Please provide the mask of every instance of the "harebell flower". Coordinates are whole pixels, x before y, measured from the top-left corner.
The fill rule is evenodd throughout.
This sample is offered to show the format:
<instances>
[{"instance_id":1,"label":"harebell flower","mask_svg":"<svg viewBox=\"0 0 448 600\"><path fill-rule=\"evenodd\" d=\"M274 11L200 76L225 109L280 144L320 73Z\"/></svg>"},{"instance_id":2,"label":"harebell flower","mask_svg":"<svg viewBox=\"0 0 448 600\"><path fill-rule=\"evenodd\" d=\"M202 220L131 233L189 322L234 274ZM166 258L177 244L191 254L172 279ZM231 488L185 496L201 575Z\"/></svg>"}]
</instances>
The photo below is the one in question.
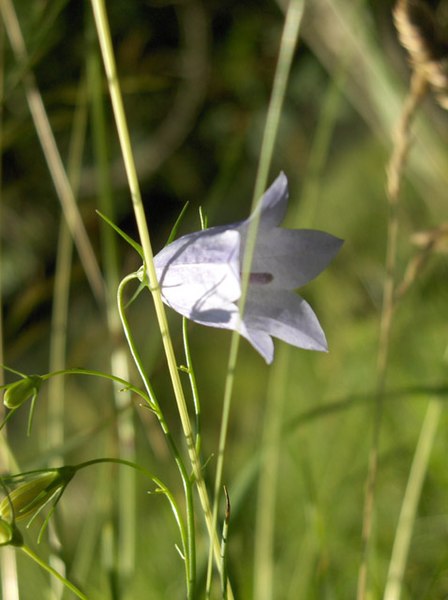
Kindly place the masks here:
<instances>
[{"instance_id":1,"label":"harebell flower","mask_svg":"<svg viewBox=\"0 0 448 600\"><path fill-rule=\"evenodd\" d=\"M191 320L206 326L236 330L249 341L268 363L272 362L274 354L273 336L299 348L327 351L326 338L314 312L307 302L294 291L316 277L330 263L341 247L343 241L334 236L320 231L304 229L288 229L280 227L287 209L288 185L286 175L282 172L263 196L254 212L247 220L230 225L214 227L183 236L165 247L155 257L155 266L164 302L176 311ZM249 285L243 315L239 313L238 301L241 295L243 259L249 224L259 212L259 227L249 277Z\"/></svg>"}]
</instances>

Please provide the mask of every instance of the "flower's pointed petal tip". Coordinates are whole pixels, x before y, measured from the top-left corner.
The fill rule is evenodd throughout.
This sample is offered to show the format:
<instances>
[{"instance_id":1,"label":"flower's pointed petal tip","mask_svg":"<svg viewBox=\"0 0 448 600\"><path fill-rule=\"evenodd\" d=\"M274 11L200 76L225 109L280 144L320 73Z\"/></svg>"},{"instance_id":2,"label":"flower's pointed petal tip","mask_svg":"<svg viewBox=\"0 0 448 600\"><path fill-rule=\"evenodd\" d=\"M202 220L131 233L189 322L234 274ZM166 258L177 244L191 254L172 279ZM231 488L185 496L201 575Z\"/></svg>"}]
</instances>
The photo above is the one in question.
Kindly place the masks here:
<instances>
[{"instance_id":1,"label":"flower's pointed petal tip","mask_svg":"<svg viewBox=\"0 0 448 600\"><path fill-rule=\"evenodd\" d=\"M345 240L336 236L333 236L334 238L335 254L338 253L342 246L344 245L345 241Z\"/></svg>"},{"instance_id":2,"label":"flower's pointed petal tip","mask_svg":"<svg viewBox=\"0 0 448 600\"><path fill-rule=\"evenodd\" d=\"M313 343L309 344L308 347L302 347L296 346L301 350L311 350L320 352L325 353L329 352L328 346L325 338L322 342L317 340ZM263 352L257 348L258 352L261 354L267 365L272 365L274 358L274 349L272 346L272 351L267 352ZM288 345L295 347L289 344Z\"/></svg>"},{"instance_id":3,"label":"flower's pointed petal tip","mask_svg":"<svg viewBox=\"0 0 448 600\"><path fill-rule=\"evenodd\" d=\"M313 350L325 353L328 353L329 351L328 345L325 339L323 342L318 343L317 342L315 347L309 349L313 349Z\"/></svg>"},{"instance_id":4,"label":"flower's pointed petal tip","mask_svg":"<svg viewBox=\"0 0 448 600\"><path fill-rule=\"evenodd\" d=\"M247 328L244 332L241 332L246 338L258 353L263 357L267 364L271 364L273 360L274 354L274 344L272 339L270 335L266 333L256 329L251 329Z\"/></svg>"},{"instance_id":5,"label":"flower's pointed petal tip","mask_svg":"<svg viewBox=\"0 0 448 600\"><path fill-rule=\"evenodd\" d=\"M345 240L331 234L327 234L329 237L329 243L326 250L328 258L328 264L337 256L345 242Z\"/></svg>"},{"instance_id":6,"label":"flower's pointed petal tip","mask_svg":"<svg viewBox=\"0 0 448 600\"><path fill-rule=\"evenodd\" d=\"M261 211L260 220L260 228L270 229L279 225L283 220L286 213L289 194L288 191L288 182L285 174L282 171L279 175L263 195L256 209L246 223L253 219Z\"/></svg>"},{"instance_id":7,"label":"flower's pointed petal tip","mask_svg":"<svg viewBox=\"0 0 448 600\"><path fill-rule=\"evenodd\" d=\"M280 184L283 188L287 188L288 184L288 182L286 174L285 175L284 171L280 171L280 172L275 181L274 182L274 183L279 182L279 186Z\"/></svg>"},{"instance_id":8,"label":"flower's pointed petal tip","mask_svg":"<svg viewBox=\"0 0 448 600\"><path fill-rule=\"evenodd\" d=\"M308 303L295 293L285 290L273 290L265 290L263 294L253 293L250 289L246 301L244 321L249 333L246 337L261 354L265 357L264 346L271 335L293 346L307 350L327 351L327 343L325 334L313 310ZM273 346L271 342L270 351L273 356Z\"/></svg>"},{"instance_id":9,"label":"flower's pointed petal tip","mask_svg":"<svg viewBox=\"0 0 448 600\"><path fill-rule=\"evenodd\" d=\"M295 339L287 340L283 340L291 345L304 350L309 351L308 350L326 353L328 352L328 346L325 335L322 329L318 326L319 328L305 333L301 331L296 331Z\"/></svg>"},{"instance_id":10,"label":"flower's pointed petal tip","mask_svg":"<svg viewBox=\"0 0 448 600\"><path fill-rule=\"evenodd\" d=\"M310 306L309 308L315 319L315 324L312 332L309 338L309 347L306 349L327 353L328 351L328 345L326 337L324 332L317 318L311 308Z\"/></svg>"},{"instance_id":11,"label":"flower's pointed petal tip","mask_svg":"<svg viewBox=\"0 0 448 600\"><path fill-rule=\"evenodd\" d=\"M318 250L320 245L321 252L328 255L330 260L335 257L340 250L344 243L344 240L332 234L325 232L317 230L305 230L315 235L316 245Z\"/></svg>"},{"instance_id":12,"label":"flower's pointed petal tip","mask_svg":"<svg viewBox=\"0 0 448 600\"><path fill-rule=\"evenodd\" d=\"M288 184L288 180L284 172L282 170L280 173L271 185L266 191L263 197L263 208L273 207L276 205L284 206L286 211L286 207L289 195Z\"/></svg>"}]
</instances>

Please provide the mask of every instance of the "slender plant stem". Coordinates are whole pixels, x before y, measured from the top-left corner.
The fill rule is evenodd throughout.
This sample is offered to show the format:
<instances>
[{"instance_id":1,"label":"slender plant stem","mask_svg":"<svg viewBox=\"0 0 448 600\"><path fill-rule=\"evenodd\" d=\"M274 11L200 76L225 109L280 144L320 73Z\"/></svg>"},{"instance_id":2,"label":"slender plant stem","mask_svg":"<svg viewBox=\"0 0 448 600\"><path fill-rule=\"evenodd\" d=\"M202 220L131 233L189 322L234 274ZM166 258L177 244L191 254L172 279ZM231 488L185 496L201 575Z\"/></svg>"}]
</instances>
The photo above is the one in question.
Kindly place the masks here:
<instances>
[{"instance_id":1,"label":"slender plant stem","mask_svg":"<svg viewBox=\"0 0 448 600\"><path fill-rule=\"evenodd\" d=\"M98 176L98 193L100 210L114 220L116 211L114 205L109 172L110 159L108 147L109 132L107 128L103 93L101 59L95 37L95 32L92 15L88 13L86 21L87 37L89 51L87 55L87 66L88 88L91 94L90 101L94 153ZM110 356L111 372L129 380L128 354L122 331L115 297L120 278L119 274L117 240L115 232L102 221L101 226L101 244L106 287L106 307L107 321L110 344ZM118 514L117 553L119 581L119 587L124 592L135 568L136 552L136 473L131 470L121 470L118 474L116 508ZM116 424L119 455L132 461L135 457L135 431L133 411L123 412L122 408L130 403L130 390L120 390L118 384L113 384L113 394L117 413Z\"/></svg>"},{"instance_id":2,"label":"slender plant stem","mask_svg":"<svg viewBox=\"0 0 448 600\"><path fill-rule=\"evenodd\" d=\"M153 298L157 318L179 415L197 489L208 532L214 552L219 571L221 571L220 550L220 544L213 521L208 494L202 472L200 460L196 452L193 432L181 383L169 329L153 260L153 254L132 151L130 139L116 67L107 17L103 0L91 0L101 50L106 73L119 138L140 239L143 250L145 272ZM231 589L229 585L229 597L231 597Z\"/></svg>"},{"instance_id":3,"label":"slender plant stem","mask_svg":"<svg viewBox=\"0 0 448 600\"><path fill-rule=\"evenodd\" d=\"M55 279L54 283L49 365L50 371L64 370L66 357L67 328L71 269L73 249L73 244L69 228L65 219L60 220ZM72 189L76 190L78 186L86 129L86 122L85 83L83 80L79 86L77 108L73 122L67 172ZM48 425L47 446L49 450L62 446L64 439L64 380L54 379L49 382L48 397ZM54 457L52 466L59 466L62 457Z\"/></svg>"},{"instance_id":4,"label":"slender plant stem","mask_svg":"<svg viewBox=\"0 0 448 600\"><path fill-rule=\"evenodd\" d=\"M59 231L55 277L53 291L53 300L51 324L49 367L51 371L64 369L66 361L67 326L68 320L70 287L71 277L71 267L73 252L73 241L67 221L62 214L59 225ZM56 467L62 464L63 456L55 451L64 445L64 423L65 391L64 380L57 378L50 380L48 388L48 417L47 434L44 439L46 450L53 454L50 465ZM78 189L86 131L87 115L85 96L85 82L83 78L78 86L77 101L71 131L71 136L68 157L67 175L73 190ZM64 571L66 566L59 552L61 542L56 521L52 521L48 529L51 548L51 553L48 560L51 566L55 567L60 571ZM60 583L51 578L50 582L54 596L58 597Z\"/></svg>"},{"instance_id":5,"label":"slender plant stem","mask_svg":"<svg viewBox=\"0 0 448 600\"><path fill-rule=\"evenodd\" d=\"M284 403L286 392L285 384L290 364L290 353L288 348L281 347L269 377L261 447L262 447L262 457L260 467L257 498L257 506L255 530L254 573L254 597L258 600L270 600L275 599L273 570L274 564L274 543L276 498L278 489L277 481L279 476L280 454Z\"/></svg>"},{"instance_id":6,"label":"slender plant stem","mask_svg":"<svg viewBox=\"0 0 448 600\"><path fill-rule=\"evenodd\" d=\"M201 411L199 395L196 378L193 366L191 353L189 344L188 331L188 320L184 317L182 321L183 327L183 335L184 347L186 362L186 371L189 378L195 413L195 446L197 455L200 456L201 446Z\"/></svg>"},{"instance_id":7,"label":"slender plant stem","mask_svg":"<svg viewBox=\"0 0 448 600\"><path fill-rule=\"evenodd\" d=\"M402 504L395 536L383 600L400 600L402 587L405 569L408 556L413 528L424 481L427 471L430 456L443 409L443 405L441 399L431 399L428 405L425 417L423 422L409 475L408 481Z\"/></svg>"},{"instance_id":8,"label":"slender plant stem","mask_svg":"<svg viewBox=\"0 0 448 600\"><path fill-rule=\"evenodd\" d=\"M179 528L182 542L184 557L185 557L189 547L188 536L188 531L186 527L174 495L164 483L159 478L155 476L146 469L135 462L119 458L99 458L95 459L92 459L76 466L77 470L98 464L107 463L120 464L130 467L134 470L138 471L150 478L158 487L156 491L164 494L168 500ZM189 592L188 598L193 597ZM187 562L185 559L185 563L187 566Z\"/></svg>"},{"instance_id":9,"label":"slender plant stem","mask_svg":"<svg viewBox=\"0 0 448 600\"><path fill-rule=\"evenodd\" d=\"M196 552L195 539L194 506L191 480L180 454L177 448L147 375L131 334L130 328L124 310L125 303L123 294L125 286L132 281L138 280L137 274L131 274L124 278L118 287L117 300L119 314L124 332L133 358L151 401L150 405L156 416L159 422L166 439L169 448L173 456L181 477L183 484L186 502L188 539L188 546L184 548L188 591L188 599L194 598L196 575Z\"/></svg>"},{"instance_id":10,"label":"slender plant stem","mask_svg":"<svg viewBox=\"0 0 448 600\"><path fill-rule=\"evenodd\" d=\"M175 357L154 264L153 255L146 218L137 176L122 98L117 75L109 28L103 0L91 0L100 44L107 77L112 104L128 180L135 215L145 262L145 276L147 275L150 289L152 293L157 317L167 358L168 365L188 449L194 448L192 429L180 380ZM196 464L197 468L200 474L200 465Z\"/></svg>"},{"instance_id":11,"label":"slender plant stem","mask_svg":"<svg viewBox=\"0 0 448 600\"><path fill-rule=\"evenodd\" d=\"M87 369L73 368L51 372L41 376L42 380L46 380L56 376L67 375L82 375L98 377L108 379L122 385L124 389L128 389L142 398L151 406L151 400L145 392L139 388L133 385L126 380L116 376L99 371Z\"/></svg>"},{"instance_id":12,"label":"slender plant stem","mask_svg":"<svg viewBox=\"0 0 448 600\"><path fill-rule=\"evenodd\" d=\"M222 596L223 600L227 600L227 585L228 581L227 574L227 552L228 546L227 544L229 536L229 530L231 511L231 507L229 495L226 486L224 486L225 504L225 511L222 530L221 543L221 558L223 567L221 575L221 580Z\"/></svg>"},{"instance_id":13,"label":"slender plant stem","mask_svg":"<svg viewBox=\"0 0 448 600\"><path fill-rule=\"evenodd\" d=\"M56 267L53 296L53 303L51 329L49 367L51 371L64 370L66 355L67 325L71 267L73 244L66 221L61 219L59 227L59 232ZM64 410L65 388L63 379L56 378L49 381L48 394L48 418L47 449L52 450L62 447L64 440ZM51 463L52 467L61 465L61 457L55 455Z\"/></svg>"},{"instance_id":14,"label":"slender plant stem","mask_svg":"<svg viewBox=\"0 0 448 600\"><path fill-rule=\"evenodd\" d=\"M291 0L288 7L280 46L280 50L264 132L252 204L254 208L265 188L271 162L287 84L304 8L304 0ZM213 529L216 529L219 501L221 491L226 443L231 403L233 392L235 372L238 355L240 335L234 331L231 341L224 395L214 488L213 517ZM250 269L254 251L259 220L259 214L250 222L243 262L242 295L239 304L240 315L244 313L244 307L248 288ZM210 548L207 576L207 593L210 594L212 570L212 552Z\"/></svg>"},{"instance_id":15,"label":"slender plant stem","mask_svg":"<svg viewBox=\"0 0 448 600\"><path fill-rule=\"evenodd\" d=\"M376 481L377 477L380 434L382 424L383 408L391 332L395 305L396 270L399 221L398 216L398 207L403 171L409 154L410 144L410 126L418 106L425 94L428 86L425 76L421 71L415 70L412 76L409 94L405 102L396 133L396 137L394 146L387 170L387 196L389 207L386 259L386 277L384 282L382 311L380 321L380 336L378 350L376 396L374 410L372 443L370 449L363 515L362 533L363 553L358 576L357 600L365 600L367 593L367 586L368 566L372 531Z\"/></svg>"},{"instance_id":16,"label":"slender plant stem","mask_svg":"<svg viewBox=\"0 0 448 600\"><path fill-rule=\"evenodd\" d=\"M44 561L27 546L23 545L19 548L43 569L55 577L68 589L73 592L76 596L82 600L88 600L88 597L82 592L73 584L54 569L48 564Z\"/></svg>"}]
</instances>

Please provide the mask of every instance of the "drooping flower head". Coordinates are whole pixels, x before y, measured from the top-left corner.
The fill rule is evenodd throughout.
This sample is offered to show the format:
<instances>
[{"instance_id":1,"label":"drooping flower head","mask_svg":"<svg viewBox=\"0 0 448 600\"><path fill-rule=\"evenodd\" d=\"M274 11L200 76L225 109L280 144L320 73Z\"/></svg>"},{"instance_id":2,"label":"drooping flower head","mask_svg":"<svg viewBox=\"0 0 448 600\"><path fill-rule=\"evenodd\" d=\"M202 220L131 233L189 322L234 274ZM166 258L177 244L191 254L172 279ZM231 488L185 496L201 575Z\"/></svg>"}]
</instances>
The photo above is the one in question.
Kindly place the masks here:
<instances>
[{"instance_id":1,"label":"drooping flower head","mask_svg":"<svg viewBox=\"0 0 448 600\"><path fill-rule=\"evenodd\" d=\"M286 213L288 197L287 178L282 172L263 196L254 213L245 221L225 226L219 226L183 236L161 250L154 260L164 302L180 314L198 323L209 326L236 330L249 341L268 363L272 363L274 351L271 335L300 348L327 351L327 345L324 333L311 307L294 291L316 277L335 256L342 244L342 240L323 232L312 230L294 230L279 227ZM249 278L249 285L243 315L239 316L238 301L241 295L243 260L249 225L259 211L259 225Z\"/></svg>"}]
</instances>

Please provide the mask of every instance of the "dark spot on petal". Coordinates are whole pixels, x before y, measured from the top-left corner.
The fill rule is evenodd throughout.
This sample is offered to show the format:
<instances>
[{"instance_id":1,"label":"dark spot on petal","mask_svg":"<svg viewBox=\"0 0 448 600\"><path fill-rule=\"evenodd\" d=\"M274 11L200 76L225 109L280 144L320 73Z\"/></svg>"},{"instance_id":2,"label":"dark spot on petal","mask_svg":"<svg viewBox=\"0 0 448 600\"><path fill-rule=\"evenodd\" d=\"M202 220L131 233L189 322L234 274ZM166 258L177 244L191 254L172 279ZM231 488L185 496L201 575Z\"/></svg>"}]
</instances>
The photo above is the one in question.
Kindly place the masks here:
<instances>
[{"instance_id":1,"label":"dark spot on petal","mask_svg":"<svg viewBox=\"0 0 448 600\"><path fill-rule=\"evenodd\" d=\"M273 275L270 273L250 273L249 281L251 284L260 285L266 284L270 283L273 279Z\"/></svg>"}]
</instances>

